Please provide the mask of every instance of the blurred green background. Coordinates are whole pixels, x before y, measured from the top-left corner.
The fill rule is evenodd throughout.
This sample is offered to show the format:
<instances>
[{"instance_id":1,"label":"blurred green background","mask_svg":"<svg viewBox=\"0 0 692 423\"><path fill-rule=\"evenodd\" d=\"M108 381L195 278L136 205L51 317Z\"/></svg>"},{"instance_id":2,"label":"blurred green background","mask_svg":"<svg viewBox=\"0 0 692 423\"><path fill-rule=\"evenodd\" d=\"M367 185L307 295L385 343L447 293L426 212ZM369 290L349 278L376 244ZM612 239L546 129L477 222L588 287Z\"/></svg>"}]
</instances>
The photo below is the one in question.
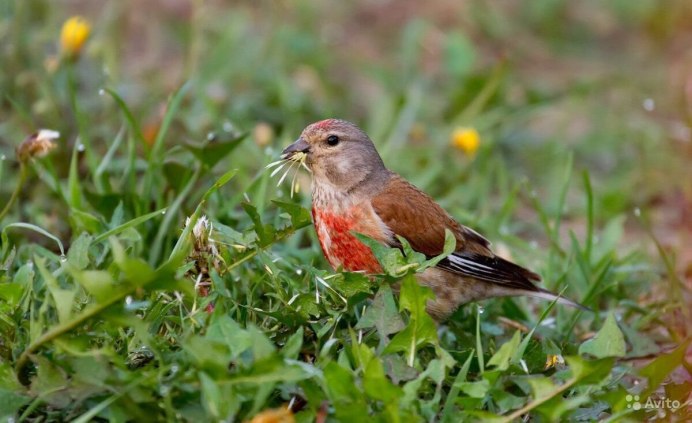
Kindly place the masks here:
<instances>
[{"instance_id":1,"label":"blurred green background","mask_svg":"<svg viewBox=\"0 0 692 423\"><path fill-rule=\"evenodd\" d=\"M265 243L257 231L257 215L279 227L287 220L271 199L310 205L308 174L299 173L300 194L289 201L288 183L278 187L263 169L311 122L333 116L352 121L368 131L388 166L433 196L460 221L485 233L499 252L541 272L549 289L570 286L565 293L599 311L615 310L627 338L629 359L668 352L689 337L692 267L692 2L641 0L423 1L205 1L201 0L103 1L0 0L0 210L8 202L21 177L15 147L41 127L58 131L57 148L44 158L31 160L16 202L0 220L3 230L0 281L17 284L26 263L48 263L63 287L77 284L62 271L57 244L42 235L6 226L17 221L37 225L63 241L67 251L83 236L92 240L128 221L168 207L161 220L149 220L118 235L128 255L158 267L173 250L186 216L191 215L209 186L228 169L239 169L231 183L208 198L205 211L230 241L256 248L257 256L246 258L229 248L221 254L232 269L214 282L230 289L213 300L242 325L257 325L275 343L281 344L290 332L310 326L304 320L288 323L246 310L256 307L281 313L292 295L313 299L312 280L287 270L297 266L312 276L328 268L318 249L312 229ZM9 303L0 322L0 357L8 370L35 335L52 327L48 319L30 330L7 290L0 292ZM557 329L543 334L569 353L603 326L605 312L586 317L559 309ZM493 348L510 338L511 331L491 323L503 315L532 327L540 314L535 303L516 300L530 312L522 313L510 299L490 302L486 330ZM344 340L360 316L351 303L336 318L329 305L314 306L308 314L329 329L317 332L314 350L319 351L332 324ZM462 310L440 339L460 363L473 339L473 310ZM85 17L91 34L76 56L68 58L60 46L60 28L72 16ZM287 402L287 391L223 414L206 403L204 416L248 418L263 408ZM91 245L84 262L89 269L113 269L116 247ZM465 150L454 144L454 132L471 127L481 136L478 149ZM130 334L106 334L120 360L138 345ZM464 404L501 414L519 405L487 405L490 400L462 396ZM31 398L44 416L56 411L36 399L51 389L42 384L20 398ZM104 398L96 396L59 415L76 417ZM41 303L47 287L40 284L21 301ZM158 323L174 311L153 308L145 313ZM188 333L171 322L170 332L184 345ZM620 394L609 414L624 410L624 390ZM121 388L131 381L129 374L112 384ZM160 344L156 359L170 366ZM243 199L252 204L255 215L240 206ZM605 409L592 406L594 419ZM470 369L480 379L482 367Z\"/></svg>"},{"instance_id":2,"label":"blurred green background","mask_svg":"<svg viewBox=\"0 0 692 423\"><path fill-rule=\"evenodd\" d=\"M0 194L5 198L11 190L12 150L27 134L44 127L60 131L63 159L75 140L77 125L64 84L65 72L59 61L59 28L70 15L86 16L94 28L75 69L80 106L92 124L84 134L95 154L104 154L122 123L110 98L98 95L103 86L115 89L132 109L146 132L155 133L169 94L187 80L193 81L181 115L164 142L169 146L200 139L226 123L243 132L261 125L260 145L245 143L240 149L260 168L274 154L311 121L333 116L355 121L369 132L391 166L433 194L469 207L468 213L495 206L493 197L473 198L472 173L488 179L493 171L475 167L449 147L450 134L456 126L474 126L482 136L481 153L502 157L513 180L525 178L550 207L551 194L557 190L565 152L573 151L575 170L589 169L598 201L596 206L606 214L630 214L636 206L654 212L654 225L666 245L683 256L682 263L690 261L690 160L690 21L692 5L684 1L584 1L541 0L529 2L433 1L422 5L415 2L238 2L165 0L141 2L115 1L3 1L2 46L0 149L7 159ZM638 242L645 243L637 225L627 218L628 233ZM579 200L567 211L579 231ZM27 192L23 195L40 200L42 195ZM529 213L523 220L527 226L533 220Z\"/></svg>"}]
</instances>

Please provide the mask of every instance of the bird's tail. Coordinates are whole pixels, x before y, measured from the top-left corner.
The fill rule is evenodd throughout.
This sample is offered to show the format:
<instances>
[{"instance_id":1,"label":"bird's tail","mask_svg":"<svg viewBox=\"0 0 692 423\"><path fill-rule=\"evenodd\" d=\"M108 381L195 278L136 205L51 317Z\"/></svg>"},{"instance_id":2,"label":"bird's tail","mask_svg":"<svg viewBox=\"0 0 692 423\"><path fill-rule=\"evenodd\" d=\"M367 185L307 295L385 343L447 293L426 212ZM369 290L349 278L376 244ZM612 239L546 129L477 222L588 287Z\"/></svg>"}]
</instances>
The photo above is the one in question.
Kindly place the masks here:
<instances>
[{"instance_id":1,"label":"bird's tail","mask_svg":"<svg viewBox=\"0 0 692 423\"><path fill-rule=\"evenodd\" d=\"M536 287L536 291L525 291L524 294L525 295L546 300L553 301L557 300L557 303L570 306L576 308L580 309L584 311L593 311L593 310L579 303L569 299L559 294L554 293L548 290L542 288Z\"/></svg>"}]
</instances>

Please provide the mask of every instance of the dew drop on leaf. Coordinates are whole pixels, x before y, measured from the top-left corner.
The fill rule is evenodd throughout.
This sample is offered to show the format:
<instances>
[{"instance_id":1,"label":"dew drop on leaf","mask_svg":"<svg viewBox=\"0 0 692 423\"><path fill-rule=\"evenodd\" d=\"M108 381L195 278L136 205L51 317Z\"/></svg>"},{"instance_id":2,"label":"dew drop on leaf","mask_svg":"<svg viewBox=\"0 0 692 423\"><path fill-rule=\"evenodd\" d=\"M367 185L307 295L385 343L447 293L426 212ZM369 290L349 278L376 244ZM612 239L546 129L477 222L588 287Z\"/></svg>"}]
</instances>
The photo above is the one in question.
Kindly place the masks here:
<instances>
[{"instance_id":1,"label":"dew drop on leaf","mask_svg":"<svg viewBox=\"0 0 692 423\"><path fill-rule=\"evenodd\" d=\"M65 255L61 255L60 258L60 262L63 263L67 262L67 257Z\"/></svg>"}]
</instances>

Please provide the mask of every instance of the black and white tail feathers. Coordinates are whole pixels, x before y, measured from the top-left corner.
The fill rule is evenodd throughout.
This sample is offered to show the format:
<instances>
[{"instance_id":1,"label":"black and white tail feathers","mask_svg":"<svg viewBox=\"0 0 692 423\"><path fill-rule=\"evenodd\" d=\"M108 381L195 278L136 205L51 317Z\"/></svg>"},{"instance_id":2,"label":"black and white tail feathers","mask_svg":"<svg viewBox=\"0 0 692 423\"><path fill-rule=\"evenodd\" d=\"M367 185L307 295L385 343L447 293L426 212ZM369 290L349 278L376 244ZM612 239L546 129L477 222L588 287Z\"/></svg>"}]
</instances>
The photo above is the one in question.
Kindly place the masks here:
<instances>
[{"instance_id":1,"label":"black and white tail feathers","mask_svg":"<svg viewBox=\"0 0 692 423\"><path fill-rule=\"evenodd\" d=\"M553 301L557 299L558 303L589 311L587 307L545 289L538 287L533 283L541 280L539 275L524 268L497 256L489 256L471 253L464 253L458 252L450 255L438 263L437 267L448 271L494 284L511 291L516 290L516 295L526 295Z\"/></svg>"}]
</instances>

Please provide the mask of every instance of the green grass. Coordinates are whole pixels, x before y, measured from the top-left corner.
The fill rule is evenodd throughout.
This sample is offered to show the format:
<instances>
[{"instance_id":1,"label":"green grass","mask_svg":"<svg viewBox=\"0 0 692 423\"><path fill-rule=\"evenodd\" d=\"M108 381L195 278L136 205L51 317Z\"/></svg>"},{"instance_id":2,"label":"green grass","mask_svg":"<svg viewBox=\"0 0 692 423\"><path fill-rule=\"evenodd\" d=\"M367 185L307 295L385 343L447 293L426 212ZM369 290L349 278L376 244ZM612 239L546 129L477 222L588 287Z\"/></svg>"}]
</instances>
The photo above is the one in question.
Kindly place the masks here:
<instances>
[{"instance_id":1,"label":"green grass","mask_svg":"<svg viewBox=\"0 0 692 423\"><path fill-rule=\"evenodd\" d=\"M653 419L660 410L628 408L627 395L680 402L681 408L665 410L667 419L689 420L690 364L690 289L685 274L687 227L673 216L690 202L690 151L670 127L689 128L689 113L670 87L667 57L661 53L690 35L685 19L692 14L686 3L622 2L575 5L562 0L538 1L519 9L474 0L458 11L441 2L397 15L369 5L240 5L230 9L194 1L180 9L161 8L145 26L120 1L68 10L51 2L28 0L0 4L0 113L0 210L21 183L18 198L0 218L0 419L19 421L246 421L264 410L290 405L297 421L361 421L366 414L376 421L520 421L527 413L533 421ZM301 190L295 197L263 168L309 123L330 116L356 121L371 135L389 166L429 193L462 222L486 234L499 252L543 274L545 286L586 304L594 314L526 298L498 299L464 307L439 328L423 310L430 292L418 286L411 275L431 264L416 255L375 248L387 274L372 280L358 274L332 272L322 256L311 225L307 174L298 175ZM94 30L79 61L58 59L59 25L74 12L88 16ZM25 181L13 149L40 127L60 131L58 147L47 156L27 161ZM450 133L459 126L473 126L481 133L481 147L473 158L450 146ZM259 125L269 124L273 133L261 136ZM403 283L399 296L389 286L395 281Z\"/></svg>"}]
</instances>

